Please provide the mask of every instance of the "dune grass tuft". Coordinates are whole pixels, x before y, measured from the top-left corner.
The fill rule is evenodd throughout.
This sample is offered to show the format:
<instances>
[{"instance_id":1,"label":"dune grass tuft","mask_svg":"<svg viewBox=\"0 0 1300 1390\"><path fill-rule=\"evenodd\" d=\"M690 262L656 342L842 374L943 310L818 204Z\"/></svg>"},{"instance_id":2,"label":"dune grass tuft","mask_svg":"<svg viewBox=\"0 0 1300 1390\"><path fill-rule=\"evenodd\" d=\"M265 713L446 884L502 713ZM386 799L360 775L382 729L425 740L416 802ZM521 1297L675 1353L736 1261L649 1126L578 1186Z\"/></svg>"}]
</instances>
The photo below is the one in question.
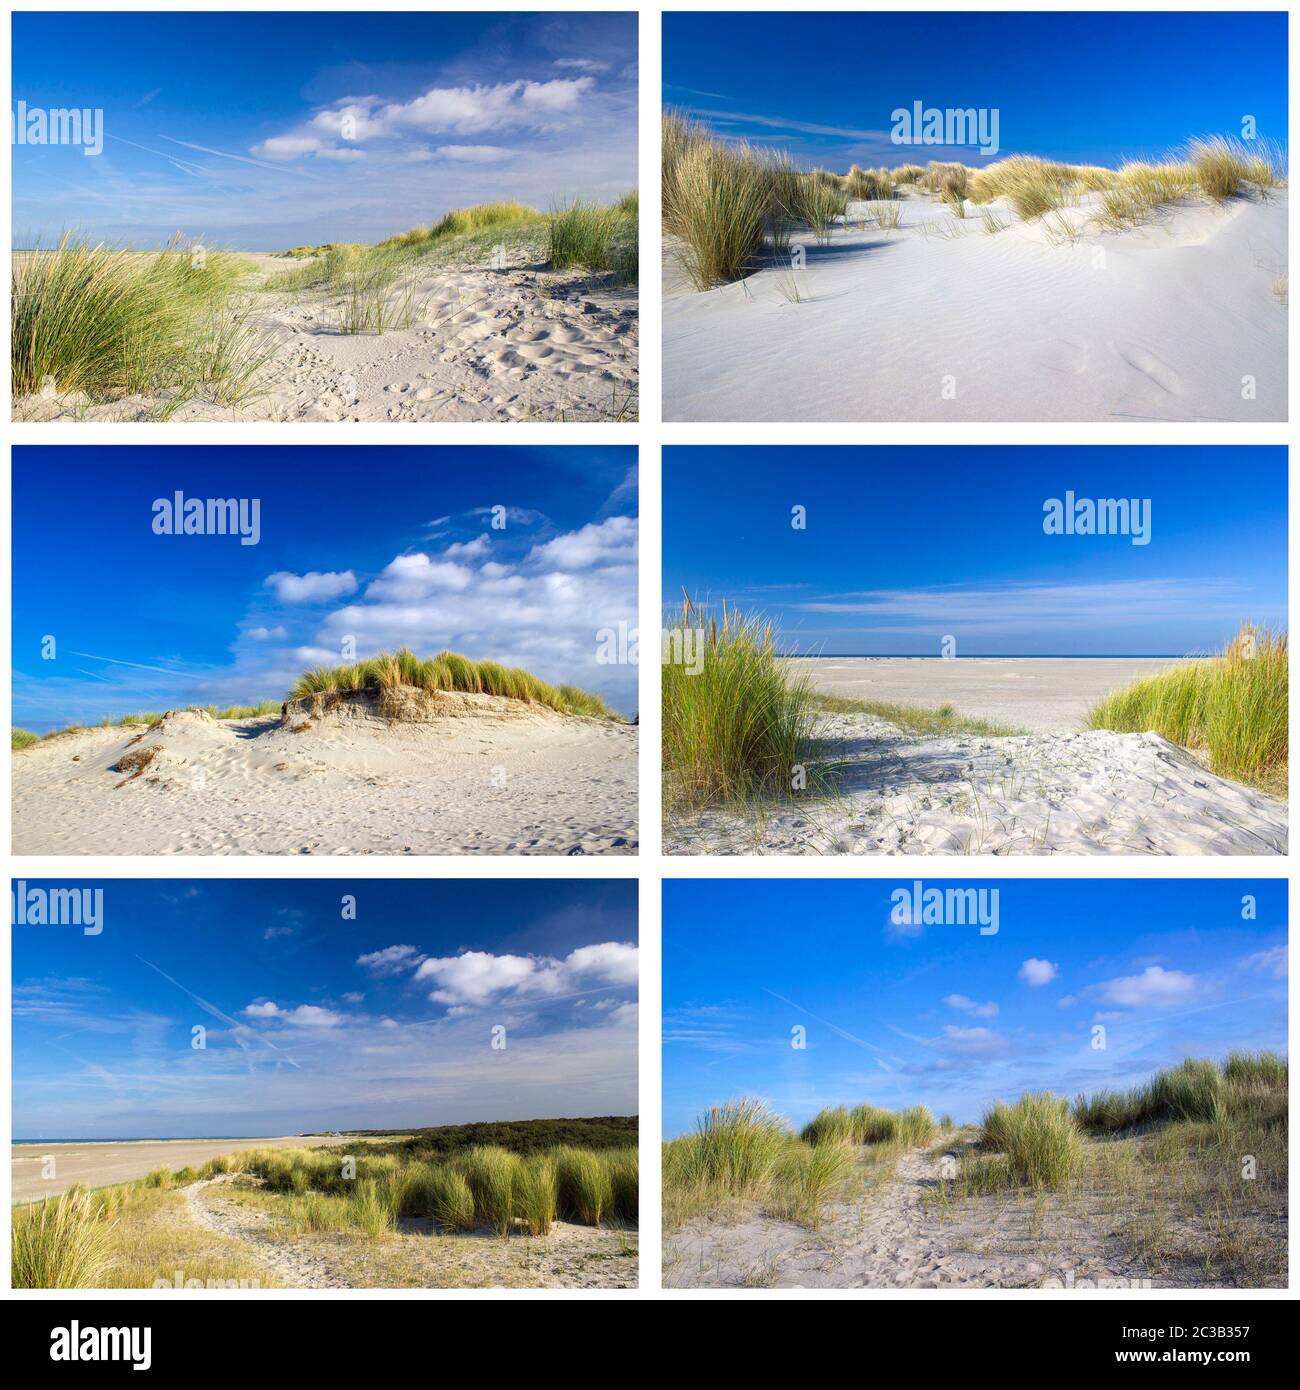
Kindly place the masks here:
<instances>
[{"instance_id":1,"label":"dune grass tuft","mask_svg":"<svg viewBox=\"0 0 1300 1390\"><path fill-rule=\"evenodd\" d=\"M1066 1100L1047 1092L1025 1094L1013 1105L996 1104L984 1116L984 1139L987 1146L1005 1152L1012 1178L1036 1189L1058 1188L1074 1174L1082 1156L1082 1135Z\"/></svg>"},{"instance_id":2,"label":"dune grass tuft","mask_svg":"<svg viewBox=\"0 0 1300 1390\"><path fill-rule=\"evenodd\" d=\"M58 1197L14 1207L11 1226L11 1282L13 1288L85 1288L94 1283L107 1255L107 1229L97 1204L89 1193L73 1190Z\"/></svg>"},{"instance_id":3,"label":"dune grass tuft","mask_svg":"<svg viewBox=\"0 0 1300 1390\"><path fill-rule=\"evenodd\" d=\"M87 242L68 233L54 249L38 249L15 259L11 295L11 361L13 397L81 395L95 404L135 394L166 398L168 410L201 396L223 405L235 405L255 394L254 376L271 351L231 300L248 271L248 264L233 254L207 250L199 257L175 242L157 252L146 253Z\"/></svg>"},{"instance_id":4,"label":"dune grass tuft","mask_svg":"<svg viewBox=\"0 0 1300 1390\"><path fill-rule=\"evenodd\" d=\"M554 271L577 267L594 272L612 272L620 283L635 283L638 278L638 257L637 194L633 192L609 207L585 200L575 200L552 211L548 220L548 260Z\"/></svg>"},{"instance_id":5,"label":"dune grass tuft","mask_svg":"<svg viewBox=\"0 0 1300 1390\"><path fill-rule=\"evenodd\" d=\"M690 806L789 795L798 783L797 772L809 764L816 710L809 682L776 654L772 627L723 604L718 617L686 597L681 611L665 632L667 653L662 672L664 765L672 784L667 795Z\"/></svg>"},{"instance_id":6,"label":"dune grass tuft","mask_svg":"<svg viewBox=\"0 0 1300 1390\"><path fill-rule=\"evenodd\" d=\"M1198 755L1214 774L1252 785L1280 796L1286 796L1288 760L1288 636L1246 625L1217 657L1183 665L1136 683L1105 698L1088 714L1088 727L1126 732L1153 731Z\"/></svg>"}]
</instances>

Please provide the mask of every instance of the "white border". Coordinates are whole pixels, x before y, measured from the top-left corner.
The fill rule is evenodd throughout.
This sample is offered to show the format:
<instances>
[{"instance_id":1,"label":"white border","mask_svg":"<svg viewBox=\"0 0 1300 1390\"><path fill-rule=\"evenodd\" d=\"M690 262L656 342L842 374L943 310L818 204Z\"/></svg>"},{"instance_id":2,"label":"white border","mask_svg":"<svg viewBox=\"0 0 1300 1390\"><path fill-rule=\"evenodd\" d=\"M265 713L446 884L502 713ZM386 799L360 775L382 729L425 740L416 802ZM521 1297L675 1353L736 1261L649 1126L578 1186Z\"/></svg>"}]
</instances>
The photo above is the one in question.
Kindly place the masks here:
<instances>
[{"instance_id":1,"label":"white border","mask_svg":"<svg viewBox=\"0 0 1300 1390\"><path fill-rule=\"evenodd\" d=\"M1291 1296L1284 1290L1049 1291L1045 1290L660 1290L660 905L662 877L831 878L1272 878L1290 876L1291 858L998 858L934 859L906 856L886 859L662 858L659 825L657 641L651 641L639 672L642 753L639 786L641 855L637 858L298 858L10 856L10 809L7 796L0 814L0 837L12 877L187 878L467 878L640 878L640 1027L641 1201L639 1290L238 1290L191 1293L126 1290L9 1292L9 1298L147 1302L156 1298L395 1301L484 1299L585 1300L747 1300L1019 1301L1038 1299L1279 1299ZM6 443L57 445L487 445L640 445L640 602L642 634L657 635L660 610L661 444L945 444L1291 444L1290 424L806 424L660 424L661 311L654 269L661 255L658 179L661 13L674 10L798 12L797 0L718 0L702 4L552 3L528 6L491 0L454 4L387 0L382 9L402 12L639 10L641 245L647 272L640 297L640 422L636 424L188 424L168 423L95 425L11 423L8 378L0 401ZM1188 0L1162 7L1145 0L1099 4L1078 0L989 0L923 0L894 4L823 0L806 8L828 11L975 11L1232 10L1223 0ZM7 103L10 98L10 16L16 11L176 11L178 0L32 0L7 8L0 54ZM0 1108L6 1137L10 1136L10 935L5 933L0 966L4 1018L0 1033ZM208 11L362 11L359 0L211 0ZM0 561L7 576L11 562L11 471L6 466L0 488ZM10 164L6 159L0 198L0 225L10 245ZM11 613L6 600L0 632L8 661ZM11 714L11 683L0 680L0 708ZM1289 418L1296 416L1294 352L1289 393ZM1293 16L1289 67L1294 73L1297 41ZM870 83L871 55L863 55L863 83ZM1293 545L1290 602L1297 606ZM1246 8L1291 11L1290 2ZM1297 219L1292 219L1290 253L1294 261ZM1293 1051L1298 1027L1293 1012L1290 1026ZM797 19L791 36L797 62ZM1292 1158L1293 1186L1300 1161Z\"/></svg>"}]
</instances>

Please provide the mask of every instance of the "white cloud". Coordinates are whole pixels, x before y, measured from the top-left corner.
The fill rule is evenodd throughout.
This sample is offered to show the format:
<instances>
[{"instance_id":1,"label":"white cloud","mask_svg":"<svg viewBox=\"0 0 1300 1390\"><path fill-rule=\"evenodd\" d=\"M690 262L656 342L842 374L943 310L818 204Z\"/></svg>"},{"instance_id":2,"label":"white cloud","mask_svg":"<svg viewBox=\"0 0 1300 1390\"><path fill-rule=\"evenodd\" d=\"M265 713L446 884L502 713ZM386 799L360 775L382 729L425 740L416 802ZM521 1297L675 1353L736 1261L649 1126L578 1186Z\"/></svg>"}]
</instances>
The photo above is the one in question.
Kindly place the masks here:
<instances>
[{"instance_id":1,"label":"white cloud","mask_svg":"<svg viewBox=\"0 0 1300 1390\"><path fill-rule=\"evenodd\" d=\"M1047 984L1059 975L1059 967L1055 964L1046 960L1035 958L1030 958L1023 962L1018 973L1020 979L1033 987L1039 987Z\"/></svg>"},{"instance_id":2,"label":"white cloud","mask_svg":"<svg viewBox=\"0 0 1300 1390\"><path fill-rule=\"evenodd\" d=\"M963 1028L952 1025L946 1025L944 1031L945 1036L950 1039L963 1042L980 1042L988 1040L995 1036L988 1028L980 1027Z\"/></svg>"},{"instance_id":3,"label":"white cloud","mask_svg":"<svg viewBox=\"0 0 1300 1390\"><path fill-rule=\"evenodd\" d=\"M574 532L559 536L533 549L529 558L544 570L579 570L612 563L635 562L637 547L637 526L633 517L615 516L598 523L591 523Z\"/></svg>"},{"instance_id":4,"label":"white cloud","mask_svg":"<svg viewBox=\"0 0 1300 1390\"><path fill-rule=\"evenodd\" d=\"M340 572L309 572L301 576L283 571L274 573L265 579L265 585L273 588L279 601L287 603L315 602L332 599L355 592L358 586L357 579L351 570Z\"/></svg>"},{"instance_id":5,"label":"white cloud","mask_svg":"<svg viewBox=\"0 0 1300 1390\"><path fill-rule=\"evenodd\" d=\"M251 1018L269 1018L278 1016L281 1012L275 1001L265 1001L251 1003L243 1009L244 1015Z\"/></svg>"},{"instance_id":6,"label":"white cloud","mask_svg":"<svg viewBox=\"0 0 1300 1390\"><path fill-rule=\"evenodd\" d=\"M1157 965L1150 965L1139 975L1117 978L1104 982L1100 987L1102 997L1108 1002L1132 1007L1147 1006L1165 1007L1185 1002L1194 996L1197 990L1196 977L1177 970L1166 970Z\"/></svg>"},{"instance_id":7,"label":"white cloud","mask_svg":"<svg viewBox=\"0 0 1300 1390\"><path fill-rule=\"evenodd\" d=\"M333 1028L345 1022L344 1016L331 1010L313 1005L301 1005L282 1015L293 1026Z\"/></svg>"},{"instance_id":8,"label":"white cloud","mask_svg":"<svg viewBox=\"0 0 1300 1390\"><path fill-rule=\"evenodd\" d=\"M428 959L417 969L415 978L419 981L433 981L437 987L430 994L430 1000L450 1005L474 1004L480 1005L500 994L536 980L537 963L534 958L512 955L496 955L480 951L468 951L454 957Z\"/></svg>"},{"instance_id":9,"label":"white cloud","mask_svg":"<svg viewBox=\"0 0 1300 1390\"><path fill-rule=\"evenodd\" d=\"M991 1017L997 1015L999 1011L999 1005L995 1002L989 1002L981 1003L960 994L950 994L943 1001L946 1005L980 1017Z\"/></svg>"},{"instance_id":10,"label":"white cloud","mask_svg":"<svg viewBox=\"0 0 1300 1390\"><path fill-rule=\"evenodd\" d=\"M287 630L282 624L272 628L261 626L255 627L248 630L247 635L251 638L258 641L279 640L287 637Z\"/></svg>"},{"instance_id":11,"label":"white cloud","mask_svg":"<svg viewBox=\"0 0 1300 1390\"><path fill-rule=\"evenodd\" d=\"M418 965L424 958L423 954L414 946L407 944L398 944L359 956L356 964L378 976L387 976L400 974Z\"/></svg>"},{"instance_id":12,"label":"white cloud","mask_svg":"<svg viewBox=\"0 0 1300 1390\"><path fill-rule=\"evenodd\" d=\"M305 646L335 653L344 637L354 637L360 657L406 644L424 656L445 649L525 668L554 684L571 683L598 691L622 710L636 708L636 666L630 661L607 661L611 634L631 633L637 622L637 525L634 517L618 516L568 532L519 554L518 528L486 541L483 534L437 548L396 556L349 603L330 611Z\"/></svg>"},{"instance_id":13,"label":"white cloud","mask_svg":"<svg viewBox=\"0 0 1300 1390\"><path fill-rule=\"evenodd\" d=\"M484 951L467 951L452 957L426 959L415 972L415 981L434 984L429 999L459 1012L505 997L522 1000L552 997L587 989L636 986L638 949L629 943L608 942L578 948L562 959L544 956L495 955Z\"/></svg>"},{"instance_id":14,"label":"white cloud","mask_svg":"<svg viewBox=\"0 0 1300 1390\"><path fill-rule=\"evenodd\" d=\"M1250 955L1244 958L1241 964L1244 969L1254 972L1267 974L1275 979L1287 978L1288 969L1287 952L1285 945L1279 945Z\"/></svg>"}]
</instances>

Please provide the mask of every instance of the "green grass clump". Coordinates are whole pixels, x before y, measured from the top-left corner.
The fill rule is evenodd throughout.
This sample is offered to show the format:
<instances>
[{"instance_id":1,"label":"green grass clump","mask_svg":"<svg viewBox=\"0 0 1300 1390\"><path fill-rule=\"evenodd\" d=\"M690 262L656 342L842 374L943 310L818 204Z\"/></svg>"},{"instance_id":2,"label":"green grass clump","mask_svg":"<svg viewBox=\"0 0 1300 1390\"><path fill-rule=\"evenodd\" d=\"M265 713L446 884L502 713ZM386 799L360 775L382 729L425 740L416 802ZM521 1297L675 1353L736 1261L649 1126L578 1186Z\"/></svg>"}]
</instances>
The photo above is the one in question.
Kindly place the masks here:
<instances>
[{"instance_id":1,"label":"green grass clump","mask_svg":"<svg viewBox=\"0 0 1300 1390\"><path fill-rule=\"evenodd\" d=\"M763 154L745 145L725 145L710 138L700 127L666 114L663 127L662 206L665 230L682 240L681 263L692 283L699 291L743 277L760 249L772 207L771 161Z\"/></svg>"},{"instance_id":2,"label":"green grass clump","mask_svg":"<svg viewBox=\"0 0 1300 1390\"><path fill-rule=\"evenodd\" d=\"M29 747L41 741L41 736L23 728L11 728L11 750L15 751Z\"/></svg>"},{"instance_id":3,"label":"green grass clump","mask_svg":"<svg viewBox=\"0 0 1300 1390\"><path fill-rule=\"evenodd\" d=\"M671 780L668 797L690 807L790 795L798 787L797 769L805 769L804 786L808 786L816 708L809 682L776 654L772 627L722 604L720 620L686 598L680 615L669 626L664 637L668 653L662 669L664 767Z\"/></svg>"},{"instance_id":4,"label":"green grass clump","mask_svg":"<svg viewBox=\"0 0 1300 1390\"><path fill-rule=\"evenodd\" d=\"M367 689L390 689L407 686L428 691L453 691L507 697L552 708L558 712L610 719L619 718L595 695L572 686L554 687L521 668L507 668L496 662L474 660L447 651L425 660L404 647L393 653L383 652L361 662L330 668L316 668L300 675L287 698L297 699L320 693Z\"/></svg>"},{"instance_id":5,"label":"green grass clump","mask_svg":"<svg viewBox=\"0 0 1300 1390\"><path fill-rule=\"evenodd\" d=\"M587 1150L560 1146L552 1154L556 1177L559 1211L568 1219L583 1224L597 1226L607 1220L613 1209L614 1192L610 1165L606 1156Z\"/></svg>"},{"instance_id":6,"label":"green grass clump","mask_svg":"<svg viewBox=\"0 0 1300 1390\"><path fill-rule=\"evenodd\" d=\"M476 1212L474 1195L463 1173L447 1165L434 1167L431 1183L431 1214L440 1227L447 1231L455 1233L473 1230L476 1224Z\"/></svg>"},{"instance_id":7,"label":"green grass clump","mask_svg":"<svg viewBox=\"0 0 1300 1390\"><path fill-rule=\"evenodd\" d=\"M776 1162L793 1137L786 1121L770 1111L764 1102L745 1097L710 1109L698 1122L696 1133L668 1142L663 1155L665 1181L714 1184L733 1196L747 1196L757 1191L768 1178Z\"/></svg>"},{"instance_id":8,"label":"green grass clump","mask_svg":"<svg viewBox=\"0 0 1300 1390\"><path fill-rule=\"evenodd\" d=\"M545 1236L549 1234L557 1216L558 1200L558 1168L555 1160L548 1156L537 1156L521 1162L515 1177L514 1196L519 1213L530 1235Z\"/></svg>"},{"instance_id":9,"label":"green grass clump","mask_svg":"<svg viewBox=\"0 0 1300 1390\"><path fill-rule=\"evenodd\" d=\"M96 1201L86 1192L72 1190L58 1197L13 1208L11 1227L11 1285L15 1288L83 1288L94 1284L108 1254L107 1227Z\"/></svg>"},{"instance_id":10,"label":"green grass clump","mask_svg":"<svg viewBox=\"0 0 1300 1390\"><path fill-rule=\"evenodd\" d=\"M1058 1188L1076 1171L1083 1152L1082 1134L1066 1100L1047 1092L1024 1094L1014 1105L997 1107L985 1117L985 1141L992 1148L992 1134L996 1133L999 1147L1006 1153L1010 1173L1014 1179L1038 1190Z\"/></svg>"},{"instance_id":11,"label":"green grass clump","mask_svg":"<svg viewBox=\"0 0 1300 1390\"><path fill-rule=\"evenodd\" d=\"M246 315L232 307L232 298L248 271L247 263L228 253L209 251L196 258L177 243L151 254L81 241L68 233L53 251L38 250L14 259L11 297L11 357L13 397L79 394L96 404L135 394L166 398L168 411L199 395L223 405L236 405L254 394L253 377L270 352L250 326Z\"/></svg>"},{"instance_id":12,"label":"green grass clump","mask_svg":"<svg viewBox=\"0 0 1300 1390\"><path fill-rule=\"evenodd\" d=\"M1234 1052L1221 1065L1207 1059L1188 1059L1176 1067L1159 1071L1147 1083L1127 1090L1105 1090L1075 1099L1074 1116L1083 1129L1096 1133L1114 1133L1148 1125L1187 1122L1221 1123L1243 1117L1266 1124L1287 1111L1288 1062L1278 1054Z\"/></svg>"},{"instance_id":13,"label":"green grass clump","mask_svg":"<svg viewBox=\"0 0 1300 1390\"><path fill-rule=\"evenodd\" d=\"M632 193L613 206L602 206L594 202L576 200L553 211L548 220L548 260L553 270L562 270L577 267L596 272L614 272L620 281L633 284L638 278L637 194Z\"/></svg>"},{"instance_id":14,"label":"green grass clump","mask_svg":"<svg viewBox=\"0 0 1300 1390\"><path fill-rule=\"evenodd\" d=\"M854 1141L855 1137L853 1120L849 1110L844 1106L823 1108L800 1132L800 1140L812 1146L846 1144Z\"/></svg>"},{"instance_id":15,"label":"green grass clump","mask_svg":"<svg viewBox=\"0 0 1300 1390\"><path fill-rule=\"evenodd\" d=\"M1284 634L1243 626L1231 643L1216 658L1190 663L1138 682L1104 699L1088 714L1089 728L1131 732L1153 731L1199 756L1214 774L1252 785L1279 796L1286 796L1288 765L1288 638Z\"/></svg>"},{"instance_id":16,"label":"green grass clump","mask_svg":"<svg viewBox=\"0 0 1300 1390\"><path fill-rule=\"evenodd\" d=\"M815 1230L820 1227L823 1207L837 1195L852 1171L852 1161L848 1150L842 1144L819 1142L814 1145L793 1145L784 1152L775 1166L771 1193L765 1203L766 1210L774 1217L799 1223Z\"/></svg>"},{"instance_id":17,"label":"green grass clump","mask_svg":"<svg viewBox=\"0 0 1300 1390\"><path fill-rule=\"evenodd\" d=\"M491 1225L501 1236L508 1235L513 1227L515 1209L514 1200L516 1178L521 1168L521 1161L518 1156L506 1150L489 1146L471 1148L457 1162L473 1196L477 1223Z\"/></svg>"}]
</instances>

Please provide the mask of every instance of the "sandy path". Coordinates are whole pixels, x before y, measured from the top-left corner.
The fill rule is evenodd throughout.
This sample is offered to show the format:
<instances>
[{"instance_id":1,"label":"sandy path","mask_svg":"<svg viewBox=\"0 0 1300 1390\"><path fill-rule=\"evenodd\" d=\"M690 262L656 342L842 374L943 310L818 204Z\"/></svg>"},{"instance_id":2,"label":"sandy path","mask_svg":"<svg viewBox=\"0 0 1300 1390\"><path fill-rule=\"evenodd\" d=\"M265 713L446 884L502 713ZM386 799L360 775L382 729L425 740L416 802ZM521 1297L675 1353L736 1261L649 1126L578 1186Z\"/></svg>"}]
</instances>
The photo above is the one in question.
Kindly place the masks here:
<instances>
[{"instance_id":1,"label":"sandy path","mask_svg":"<svg viewBox=\"0 0 1300 1390\"><path fill-rule=\"evenodd\" d=\"M791 664L795 674L808 676L817 690L832 695L933 708L948 702L964 717L982 719L1029 732L1078 732L1091 709L1103 698L1126 685L1184 664L1181 658L971 658L952 659L873 657L800 658Z\"/></svg>"},{"instance_id":2,"label":"sandy path","mask_svg":"<svg viewBox=\"0 0 1300 1390\"><path fill-rule=\"evenodd\" d=\"M792 808L783 805L753 821L717 809L669 825L664 844L669 853L882 854L1286 854L1288 828L1287 803L1208 773L1187 753L1154 733L1120 734L1104 731L1007 737L909 735L888 721L865 715L833 715L821 721L821 757L836 764L835 795Z\"/></svg>"},{"instance_id":3,"label":"sandy path","mask_svg":"<svg viewBox=\"0 0 1300 1390\"><path fill-rule=\"evenodd\" d=\"M222 1198L219 1188L230 1181L229 1175L191 1184L182 1189L188 1214L196 1224L217 1235L242 1242L253 1257L273 1274L278 1282L294 1288L345 1288L353 1286L328 1253L272 1238L268 1233L275 1223L270 1213Z\"/></svg>"},{"instance_id":4,"label":"sandy path","mask_svg":"<svg viewBox=\"0 0 1300 1390\"><path fill-rule=\"evenodd\" d=\"M938 1288L1037 1288L1049 1283L1108 1282L1119 1288L1151 1278L1151 1272L1127 1254L1110 1221L1096 1213L1076 1212L1055 1206L1047 1224L1036 1218L1034 1198L1018 1194L1002 1199L979 1199L959 1205L948 1214L925 1197L935 1191L945 1154L954 1160L955 1150L914 1150L900 1157L895 1177L862 1201L829 1204L818 1232L756 1214L733 1226L699 1221L665 1238L665 1284L675 1287ZM1043 1240L1041 1224L1051 1226L1051 1240Z\"/></svg>"},{"instance_id":5,"label":"sandy path","mask_svg":"<svg viewBox=\"0 0 1300 1390\"><path fill-rule=\"evenodd\" d=\"M77 1184L92 1188L133 1181L160 1167L178 1171L187 1166L196 1168L221 1155L262 1148L303 1148L356 1142L340 1136L301 1135L274 1138L157 1140L41 1145L37 1143L16 1143L11 1146L12 1198L14 1202L35 1200L57 1195ZM54 1161L55 1175L47 1178L42 1175L47 1157Z\"/></svg>"},{"instance_id":6,"label":"sandy path","mask_svg":"<svg viewBox=\"0 0 1300 1390\"><path fill-rule=\"evenodd\" d=\"M182 711L142 736L138 729L95 729L43 742L13 756L14 853L42 854L444 854L467 853L631 854L637 843L637 729L627 724L524 710L447 719L436 726L361 722L313 725L301 733L282 726L278 717L220 722ZM124 754L158 748L154 762L135 778L116 770Z\"/></svg>"},{"instance_id":7,"label":"sandy path","mask_svg":"<svg viewBox=\"0 0 1300 1390\"><path fill-rule=\"evenodd\" d=\"M697 294L672 276L665 289L663 327L663 418L668 421L878 421L1285 420L1287 412L1287 312L1278 287L1286 275L1288 194L1278 190L1265 201L1189 204L1140 229L1053 242L1044 222L1022 223L1000 201L988 207L1007 226L989 236L974 205L963 220L916 192L899 200L902 228L888 232L861 224L862 204L849 205L858 226L837 230L825 248L805 235L806 270L768 267L738 283ZM1086 222L1098 195L1086 195L1080 207L1066 210L1072 222ZM799 284L800 303L787 297L792 274Z\"/></svg>"}]
</instances>

